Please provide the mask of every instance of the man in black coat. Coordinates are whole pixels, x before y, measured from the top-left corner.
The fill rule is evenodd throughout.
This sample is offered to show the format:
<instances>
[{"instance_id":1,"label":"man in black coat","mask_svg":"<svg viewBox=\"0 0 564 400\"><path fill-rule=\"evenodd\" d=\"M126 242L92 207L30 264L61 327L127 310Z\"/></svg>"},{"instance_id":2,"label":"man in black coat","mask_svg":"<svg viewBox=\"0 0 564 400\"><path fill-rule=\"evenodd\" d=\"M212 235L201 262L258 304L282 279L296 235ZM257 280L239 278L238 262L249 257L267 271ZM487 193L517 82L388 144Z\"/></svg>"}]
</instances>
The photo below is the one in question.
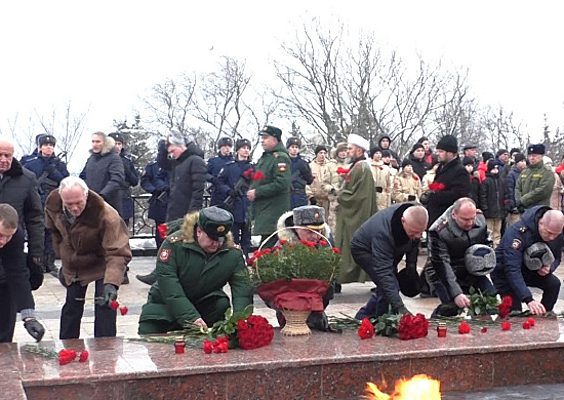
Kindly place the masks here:
<instances>
[{"instance_id":1,"label":"man in black coat","mask_svg":"<svg viewBox=\"0 0 564 400\"><path fill-rule=\"evenodd\" d=\"M310 185L313 181L313 176L309 165L309 161L306 160L299 154L301 145L301 140L296 137L292 137L287 140L286 146L291 162L291 209L309 204L305 189L306 185Z\"/></svg>"},{"instance_id":2,"label":"man in black coat","mask_svg":"<svg viewBox=\"0 0 564 400\"><path fill-rule=\"evenodd\" d=\"M115 140L115 152L119 155L124 167L124 176L125 178L123 183L121 199L121 211L120 215L129 228L129 220L133 217L134 211L134 207L131 189L139 184L139 174L135 166L132 155L125 150L125 136L119 132L115 132L107 135Z\"/></svg>"},{"instance_id":3,"label":"man in black coat","mask_svg":"<svg viewBox=\"0 0 564 400\"><path fill-rule=\"evenodd\" d=\"M35 306L30 284L28 270L25 266L24 239L24 230L18 227L18 214L12 206L2 203L0 207L0 343L12 341L15 325L17 312L19 312L24 323L24 327L32 337L38 341L42 339L45 331L42 325L36 320L34 310Z\"/></svg>"},{"instance_id":4,"label":"man in black coat","mask_svg":"<svg viewBox=\"0 0 564 400\"><path fill-rule=\"evenodd\" d=\"M393 312L402 314L408 312L400 296L400 285L397 266L405 254L406 258L406 271L410 272L415 286L419 280L416 274L417 251L420 237L427 227L428 219L428 213L424 207L410 203L403 203L393 205L375 214L369 219L354 233L351 243L351 252L355 261L370 277L376 285L376 289L366 305L357 312L355 318L360 320L366 317L377 317L387 312L390 305Z\"/></svg>"},{"instance_id":5,"label":"man in black coat","mask_svg":"<svg viewBox=\"0 0 564 400\"><path fill-rule=\"evenodd\" d=\"M434 288L442 304L434 311L433 315L455 316L458 312L458 308L470 307L471 303L468 296L470 287L490 295L496 295L494 287L487 275L495 266L495 255L493 249L486 246L491 244L488 235L488 228L483 214L477 210L476 205L471 198L462 198L455 201L453 206L449 207L430 227L428 233L428 245L429 259L426 270L427 278ZM478 247L474 245L485 245Z\"/></svg>"},{"instance_id":6,"label":"man in black coat","mask_svg":"<svg viewBox=\"0 0 564 400\"><path fill-rule=\"evenodd\" d=\"M207 170L202 151L194 142L187 143L185 135L173 130L168 137L166 146L168 155L172 158L171 163L170 190L166 220L167 222L184 217L184 215L191 212L200 210L203 206L203 197L206 179Z\"/></svg>"},{"instance_id":7,"label":"man in black coat","mask_svg":"<svg viewBox=\"0 0 564 400\"><path fill-rule=\"evenodd\" d=\"M441 138L436 147L438 159L440 164L437 171L433 184L429 185L431 190L421 197L421 203L426 205L429 213L429 226L451 206L457 199L469 196L471 191L469 175L459 159L457 139L451 135L446 135Z\"/></svg>"},{"instance_id":8,"label":"man in black coat","mask_svg":"<svg viewBox=\"0 0 564 400\"><path fill-rule=\"evenodd\" d=\"M43 282L44 223L43 210L38 189L37 181L34 173L22 167L18 161L13 158L14 143L3 138L0 142L0 203L7 203L16 209L20 220L19 224L24 233L27 233L28 243L28 253L27 264L30 270L30 281L32 290L39 288Z\"/></svg>"},{"instance_id":9,"label":"man in black coat","mask_svg":"<svg viewBox=\"0 0 564 400\"><path fill-rule=\"evenodd\" d=\"M119 155L114 151L115 143L114 139L101 132L97 132L92 135L92 142L91 154L86 163L83 170L80 174L80 178L84 180L89 188L98 194L121 215L121 204L122 188L125 184L125 176L124 167Z\"/></svg>"},{"instance_id":10,"label":"man in black coat","mask_svg":"<svg viewBox=\"0 0 564 400\"><path fill-rule=\"evenodd\" d=\"M171 131L165 143L159 143L159 150L157 156L157 162L160 167L166 170L170 170L170 185L166 218L166 223L182 218L188 213L200 210L203 206L203 197L206 179L207 168L203 156L203 152L193 141L188 141L185 135L177 131ZM148 274L135 276L142 282L151 285L157 280L155 269Z\"/></svg>"}]
</instances>

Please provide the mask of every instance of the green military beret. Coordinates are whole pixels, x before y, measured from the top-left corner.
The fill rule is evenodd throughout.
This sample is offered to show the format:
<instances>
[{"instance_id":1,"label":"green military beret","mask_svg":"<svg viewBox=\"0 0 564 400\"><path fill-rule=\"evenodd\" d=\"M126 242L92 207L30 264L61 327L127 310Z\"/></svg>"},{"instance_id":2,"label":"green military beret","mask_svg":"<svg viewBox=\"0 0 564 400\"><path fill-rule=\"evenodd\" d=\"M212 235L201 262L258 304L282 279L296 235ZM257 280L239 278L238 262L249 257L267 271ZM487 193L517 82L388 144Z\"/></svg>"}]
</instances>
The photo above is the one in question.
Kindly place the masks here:
<instances>
[{"instance_id":1,"label":"green military beret","mask_svg":"<svg viewBox=\"0 0 564 400\"><path fill-rule=\"evenodd\" d=\"M198 226L212 239L216 240L227 235L233 224L233 218L232 214L224 209L214 206L202 209L199 213L198 222Z\"/></svg>"},{"instance_id":2,"label":"green military beret","mask_svg":"<svg viewBox=\"0 0 564 400\"><path fill-rule=\"evenodd\" d=\"M282 130L276 127L267 125L262 128L259 132L260 136L264 135L268 135L278 138L276 139L281 142Z\"/></svg>"}]
</instances>

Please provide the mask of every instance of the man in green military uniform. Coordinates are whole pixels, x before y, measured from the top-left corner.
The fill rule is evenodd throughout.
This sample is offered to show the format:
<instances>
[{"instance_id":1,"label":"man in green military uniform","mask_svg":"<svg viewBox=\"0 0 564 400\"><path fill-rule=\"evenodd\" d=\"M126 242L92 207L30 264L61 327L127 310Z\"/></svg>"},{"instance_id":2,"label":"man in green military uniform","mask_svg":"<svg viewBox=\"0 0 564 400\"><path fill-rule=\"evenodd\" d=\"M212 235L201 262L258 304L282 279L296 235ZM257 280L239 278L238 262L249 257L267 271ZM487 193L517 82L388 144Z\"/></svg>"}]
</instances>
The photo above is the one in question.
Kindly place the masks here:
<instances>
[{"instance_id":1,"label":"man in green military uniform","mask_svg":"<svg viewBox=\"0 0 564 400\"><path fill-rule=\"evenodd\" d=\"M263 241L276 230L276 225L279 217L285 212L291 209L290 203L291 181L291 161L286 149L281 142L282 131L278 128L271 126L265 126L259 133L264 151L255 168L255 177L250 189L247 193L248 199L252 202L253 234L261 236ZM277 239L275 235L265 246L270 247L276 243Z\"/></svg>"},{"instance_id":2,"label":"man in green military uniform","mask_svg":"<svg viewBox=\"0 0 564 400\"><path fill-rule=\"evenodd\" d=\"M147 302L142 309L139 322L138 334L148 334L163 333L173 330L177 330L190 323L204 327L210 326L224 318L224 313L231 305L226 293L222 290L226 283L230 285L234 312L240 311L253 302L253 291L243 255L235 246L230 231L233 221L232 215L226 210L213 206L186 215L180 230L169 235L159 250L156 269L157 281L150 289Z\"/></svg>"},{"instance_id":3,"label":"man in green military uniform","mask_svg":"<svg viewBox=\"0 0 564 400\"><path fill-rule=\"evenodd\" d=\"M545 153L545 146L542 144L535 144L529 146L527 150L527 157L529 164L520 174L515 187L515 194L516 206L521 213L531 207L538 205L543 205L550 206L550 199L555 181L553 170L543 164L543 156Z\"/></svg>"}]
</instances>

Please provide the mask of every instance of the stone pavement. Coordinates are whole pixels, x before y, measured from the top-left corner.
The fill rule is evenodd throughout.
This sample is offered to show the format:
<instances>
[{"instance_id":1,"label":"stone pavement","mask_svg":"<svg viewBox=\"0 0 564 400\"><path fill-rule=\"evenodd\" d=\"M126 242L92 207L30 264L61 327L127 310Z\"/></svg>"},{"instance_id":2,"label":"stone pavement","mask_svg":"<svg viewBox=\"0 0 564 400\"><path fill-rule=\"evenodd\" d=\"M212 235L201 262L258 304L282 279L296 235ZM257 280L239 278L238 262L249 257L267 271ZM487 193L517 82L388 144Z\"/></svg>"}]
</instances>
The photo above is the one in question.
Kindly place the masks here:
<instances>
[{"instance_id":1,"label":"stone pavement","mask_svg":"<svg viewBox=\"0 0 564 400\"><path fill-rule=\"evenodd\" d=\"M134 257L130 265L130 285L124 285L120 288L118 301L129 308L128 314L124 316L118 315L117 328L118 336L129 337L136 337L138 320L142 305L145 303L149 287L135 279L135 274L146 274L154 268L156 257ZM59 335L59 321L60 311L65 301L65 290L56 278L46 273L44 285L34 293L37 315L46 328L45 340L57 340ZM342 294L336 294L327 310L328 315L337 315L342 312L353 317L356 312L368 299L370 295L370 288L375 286L371 283L351 283L343 286ZM81 338L93 337L94 323L93 285L89 285L84 315L82 321ZM404 298L407 308L413 312L420 312L429 316L438 303L436 298L423 299L417 298ZM274 326L278 326L274 311L266 307L260 298L254 296L255 312L268 318ZM33 342L32 338L27 333L19 321L16 326L14 341L21 342ZM564 311L564 289L554 310L559 311ZM561 266L557 271L560 278L564 278L564 267ZM418 265L423 265L423 257L422 255Z\"/></svg>"}]
</instances>

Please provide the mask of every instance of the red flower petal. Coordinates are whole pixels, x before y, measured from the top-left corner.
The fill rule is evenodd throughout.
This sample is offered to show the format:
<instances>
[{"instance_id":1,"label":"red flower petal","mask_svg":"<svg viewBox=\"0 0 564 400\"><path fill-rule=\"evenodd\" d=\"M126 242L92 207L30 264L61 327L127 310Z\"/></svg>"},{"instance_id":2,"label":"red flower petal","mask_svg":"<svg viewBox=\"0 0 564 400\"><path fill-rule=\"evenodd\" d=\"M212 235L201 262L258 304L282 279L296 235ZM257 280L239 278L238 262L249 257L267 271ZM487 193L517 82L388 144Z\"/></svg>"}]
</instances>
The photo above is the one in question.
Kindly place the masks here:
<instances>
[{"instance_id":1,"label":"red flower petal","mask_svg":"<svg viewBox=\"0 0 564 400\"><path fill-rule=\"evenodd\" d=\"M128 308L127 306L123 306L119 308L119 310L122 316L127 314L128 312Z\"/></svg>"},{"instance_id":2,"label":"red flower petal","mask_svg":"<svg viewBox=\"0 0 564 400\"><path fill-rule=\"evenodd\" d=\"M536 322L534 318L531 317L527 319L527 323L528 323L530 327L534 327L535 326L535 322Z\"/></svg>"},{"instance_id":3,"label":"red flower petal","mask_svg":"<svg viewBox=\"0 0 564 400\"><path fill-rule=\"evenodd\" d=\"M501 324L501 328L503 331L507 331L511 329L511 323L508 321L503 321Z\"/></svg>"},{"instance_id":4,"label":"red flower petal","mask_svg":"<svg viewBox=\"0 0 564 400\"><path fill-rule=\"evenodd\" d=\"M112 300L110 303L110 308L113 310L117 310L119 308L119 304L116 300Z\"/></svg>"},{"instance_id":5,"label":"red flower petal","mask_svg":"<svg viewBox=\"0 0 564 400\"><path fill-rule=\"evenodd\" d=\"M531 328L530 323L529 325L528 321L524 321L522 325L523 329L527 329L527 330Z\"/></svg>"},{"instance_id":6,"label":"red flower petal","mask_svg":"<svg viewBox=\"0 0 564 400\"><path fill-rule=\"evenodd\" d=\"M88 360L89 356L89 352L87 350L83 350L80 354L79 358L79 362L86 362Z\"/></svg>"}]
</instances>

